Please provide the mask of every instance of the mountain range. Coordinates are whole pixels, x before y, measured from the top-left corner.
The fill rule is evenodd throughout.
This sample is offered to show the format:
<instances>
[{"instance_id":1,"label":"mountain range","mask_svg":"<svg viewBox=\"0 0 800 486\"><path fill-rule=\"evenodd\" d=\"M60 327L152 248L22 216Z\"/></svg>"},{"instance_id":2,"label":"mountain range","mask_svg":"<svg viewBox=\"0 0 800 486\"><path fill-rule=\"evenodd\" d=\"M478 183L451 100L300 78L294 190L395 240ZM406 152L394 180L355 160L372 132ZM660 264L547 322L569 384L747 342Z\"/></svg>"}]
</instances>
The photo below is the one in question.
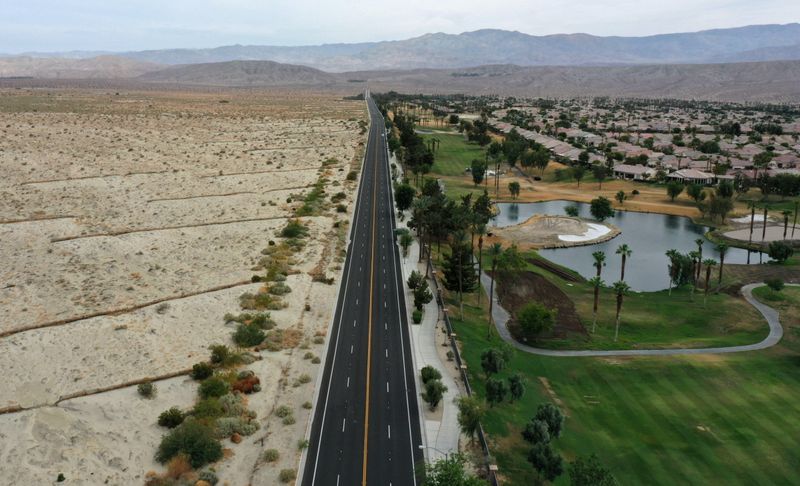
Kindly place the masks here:
<instances>
[{"instance_id":1,"label":"mountain range","mask_svg":"<svg viewBox=\"0 0 800 486\"><path fill-rule=\"evenodd\" d=\"M560 66L706 63L800 59L800 23L760 25L686 33L665 34L641 37L605 37L586 34L564 34L537 36L519 32L490 29L454 34L434 33L404 40L346 44L329 44L314 46L247 46L237 45L203 49L167 49L117 53L79 52L41 54L29 53L29 57L66 57L75 58L109 54L145 62L170 65L221 62L237 60L265 60L312 67L329 72L370 70L433 68L459 68L482 65L511 64L522 66Z\"/></svg>"}]
</instances>

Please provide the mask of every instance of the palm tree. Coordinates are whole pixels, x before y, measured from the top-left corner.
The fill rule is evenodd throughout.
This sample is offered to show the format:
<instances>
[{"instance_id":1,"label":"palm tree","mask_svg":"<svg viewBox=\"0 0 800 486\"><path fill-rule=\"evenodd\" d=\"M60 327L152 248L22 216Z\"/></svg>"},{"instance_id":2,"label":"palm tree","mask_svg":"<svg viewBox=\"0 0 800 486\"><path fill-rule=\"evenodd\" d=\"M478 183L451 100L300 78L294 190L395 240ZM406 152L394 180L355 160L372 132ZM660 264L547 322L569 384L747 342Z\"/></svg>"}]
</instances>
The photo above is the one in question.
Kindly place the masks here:
<instances>
[{"instance_id":1,"label":"palm tree","mask_svg":"<svg viewBox=\"0 0 800 486\"><path fill-rule=\"evenodd\" d=\"M679 276L675 275L676 265L677 260L680 255L676 249L671 249L666 252L666 256L668 257L670 262L668 266L669 282L669 294L671 297L672 286L673 282L679 280Z\"/></svg>"},{"instance_id":2,"label":"palm tree","mask_svg":"<svg viewBox=\"0 0 800 486\"><path fill-rule=\"evenodd\" d=\"M481 223L476 226L475 232L479 235L478 242L478 269L479 281L482 274L482 251L484 239L483 238L487 232L486 225ZM478 295L478 306L481 302L481 293L479 290Z\"/></svg>"},{"instance_id":3,"label":"palm tree","mask_svg":"<svg viewBox=\"0 0 800 486\"><path fill-rule=\"evenodd\" d=\"M787 239L788 226L789 220L789 215L791 214L791 210L784 210L783 209L782 214L784 217L784 223L783 240Z\"/></svg>"},{"instance_id":4,"label":"palm tree","mask_svg":"<svg viewBox=\"0 0 800 486\"><path fill-rule=\"evenodd\" d=\"M752 237L754 229L754 224L755 210L756 206L754 202L750 200L747 204L751 210L751 218L749 232L749 236L748 245L749 247L752 242Z\"/></svg>"},{"instance_id":5,"label":"palm tree","mask_svg":"<svg viewBox=\"0 0 800 486\"><path fill-rule=\"evenodd\" d=\"M597 272L595 279L592 279L594 290L594 297L593 320L592 332L594 333L596 326L597 311L599 299L599 289L603 282L600 277L602 268L605 264L605 253L601 251L597 251L592 253L594 261L593 266L596 268Z\"/></svg>"},{"instance_id":6,"label":"palm tree","mask_svg":"<svg viewBox=\"0 0 800 486\"><path fill-rule=\"evenodd\" d=\"M793 240L794 238L795 230L797 222L798 215L798 211L800 208L800 201L796 201L795 203L795 207L793 221L792 233L791 234Z\"/></svg>"},{"instance_id":7,"label":"palm tree","mask_svg":"<svg viewBox=\"0 0 800 486\"><path fill-rule=\"evenodd\" d=\"M492 259L492 270L490 287L489 298L490 303L489 308L489 324L487 332L487 338L491 338L491 332L493 323L493 319L492 315L494 298L493 297L493 293L495 278L495 273L497 269L498 262L502 254L503 250L501 243L494 243L489 249L489 254Z\"/></svg>"},{"instance_id":8,"label":"palm tree","mask_svg":"<svg viewBox=\"0 0 800 486\"><path fill-rule=\"evenodd\" d=\"M688 254L692 260L693 265L692 274L693 279L693 284L691 296L692 300L694 300L694 294L696 290L698 281L698 276L699 274L697 269L700 262L700 256L697 251L693 251Z\"/></svg>"},{"instance_id":9,"label":"palm tree","mask_svg":"<svg viewBox=\"0 0 800 486\"><path fill-rule=\"evenodd\" d=\"M704 309L706 306L707 297L710 286L710 279L712 268L718 263L712 259L706 259L701 262L706 266L706 279L705 283L704 304Z\"/></svg>"},{"instance_id":10,"label":"palm tree","mask_svg":"<svg viewBox=\"0 0 800 486\"><path fill-rule=\"evenodd\" d=\"M695 240L695 242L698 246L698 261L702 261L704 240L705 239L699 238ZM696 270L696 279L700 278L701 269L698 265L698 267Z\"/></svg>"},{"instance_id":11,"label":"palm tree","mask_svg":"<svg viewBox=\"0 0 800 486\"><path fill-rule=\"evenodd\" d=\"M599 276L595 276L588 281L593 286L594 290L593 313L593 318L592 333L594 333L596 328L597 316L599 300L599 291L600 287L604 284L603 280Z\"/></svg>"},{"instance_id":12,"label":"palm tree","mask_svg":"<svg viewBox=\"0 0 800 486\"><path fill-rule=\"evenodd\" d=\"M765 239L767 224L768 209L769 209L767 204L765 204L764 207L764 217L762 235L762 241L761 239L762 244L764 243Z\"/></svg>"},{"instance_id":13,"label":"palm tree","mask_svg":"<svg viewBox=\"0 0 800 486\"><path fill-rule=\"evenodd\" d=\"M616 342L618 338L618 334L620 322L620 318L623 301L624 296L627 295L630 290L628 284L621 280L613 283L613 288L616 295L616 318L615 331L614 342Z\"/></svg>"},{"instance_id":14,"label":"palm tree","mask_svg":"<svg viewBox=\"0 0 800 486\"><path fill-rule=\"evenodd\" d=\"M621 281L624 281L625 273L625 267L627 258L631 256L632 251L627 244L621 244L617 249L615 253L621 255Z\"/></svg>"},{"instance_id":15,"label":"palm tree","mask_svg":"<svg viewBox=\"0 0 800 486\"><path fill-rule=\"evenodd\" d=\"M718 250L720 260L719 264L720 264L719 270L718 281L718 285L721 285L721 279L722 281L724 263L725 257L729 246L723 243L720 243L717 247L717 252Z\"/></svg>"},{"instance_id":16,"label":"palm tree","mask_svg":"<svg viewBox=\"0 0 800 486\"><path fill-rule=\"evenodd\" d=\"M463 285L462 287L463 278L462 274L463 268L463 264L462 260L464 251L459 250L458 273L459 287L458 291L459 295L460 317L463 322ZM451 250L457 246L465 245L466 238L466 234L464 230L458 230L452 234Z\"/></svg>"}]
</instances>

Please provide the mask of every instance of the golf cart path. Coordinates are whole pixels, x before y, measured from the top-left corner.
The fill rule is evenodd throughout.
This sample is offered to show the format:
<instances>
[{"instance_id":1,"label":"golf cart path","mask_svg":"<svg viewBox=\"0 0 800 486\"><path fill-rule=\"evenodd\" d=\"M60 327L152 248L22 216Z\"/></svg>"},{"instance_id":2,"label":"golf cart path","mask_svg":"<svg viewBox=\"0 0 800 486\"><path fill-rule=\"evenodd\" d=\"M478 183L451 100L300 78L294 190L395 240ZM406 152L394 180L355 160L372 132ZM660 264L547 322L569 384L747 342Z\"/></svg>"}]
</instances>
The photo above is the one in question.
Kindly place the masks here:
<instances>
[{"instance_id":1,"label":"golf cart path","mask_svg":"<svg viewBox=\"0 0 800 486\"><path fill-rule=\"evenodd\" d=\"M780 324L778 311L760 302L753 297L752 289L766 285L762 283L755 283L743 286L741 292L747 302L754 306L765 318L769 326L769 334L765 339L757 343L745 345L725 347L658 349L609 350L552 350L533 347L517 342L511 335L507 327L507 323L510 319L509 313L499 304L496 289L491 297L494 301L492 316L497 330L502 339L521 351L542 356L563 357L604 357L627 356L661 356L680 355L733 353L765 349L775 345L780 341L783 335L783 330ZM482 271L481 278L481 283L487 294L491 280L489 276ZM789 286L800 286L799 284L785 284Z\"/></svg>"}]
</instances>

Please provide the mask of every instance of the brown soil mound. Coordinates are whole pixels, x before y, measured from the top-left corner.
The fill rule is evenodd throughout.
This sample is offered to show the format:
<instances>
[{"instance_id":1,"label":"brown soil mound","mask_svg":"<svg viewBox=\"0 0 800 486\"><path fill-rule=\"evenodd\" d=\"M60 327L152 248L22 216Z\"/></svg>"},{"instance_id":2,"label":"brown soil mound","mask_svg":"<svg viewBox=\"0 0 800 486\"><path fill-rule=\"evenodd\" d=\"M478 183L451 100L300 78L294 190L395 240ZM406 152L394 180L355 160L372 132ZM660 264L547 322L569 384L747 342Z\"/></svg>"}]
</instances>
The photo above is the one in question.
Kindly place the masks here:
<instances>
[{"instance_id":1,"label":"brown soil mound","mask_svg":"<svg viewBox=\"0 0 800 486\"><path fill-rule=\"evenodd\" d=\"M516 314L524 305L530 302L538 302L549 308L557 308L557 322L552 332L542 338L562 338L571 333L577 333L588 335L575 310L574 302L559 288L540 275L532 272L517 272L513 274L503 274L497 282L498 293L501 304L512 315L512 320L508 326L515 339L524 342L520 335L514 322Z\"/></svg>"}]
</instances>

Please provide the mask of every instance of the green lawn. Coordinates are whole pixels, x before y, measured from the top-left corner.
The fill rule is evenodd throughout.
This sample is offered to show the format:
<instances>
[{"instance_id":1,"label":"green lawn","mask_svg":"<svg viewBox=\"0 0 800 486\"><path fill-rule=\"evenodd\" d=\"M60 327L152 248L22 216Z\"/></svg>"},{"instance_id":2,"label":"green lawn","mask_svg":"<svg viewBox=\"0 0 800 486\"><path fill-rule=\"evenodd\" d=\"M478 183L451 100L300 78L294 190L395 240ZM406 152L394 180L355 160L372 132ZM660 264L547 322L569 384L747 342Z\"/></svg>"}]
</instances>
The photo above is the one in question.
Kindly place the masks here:
<instances>
[{"instance_id":1,"label":"green lawn","mask_svg":"<svg viewBox=\"0 0 800 486\"><path fill-rule=\"evenodd\" d=\"M525 376L527 392L520 402L501 404L490 410L483 423L505 484L533 484L534 474L526 459L528 445L519 434L540 403L558 401L567 414L564 435L553 443L566 459L595 453L623 484L788 484L796 482L800 457L800 356L792 351L794 338L788 338L789 343L767 351L724 356L606 359L592 358L546 358L516 351L502 378L518 371ZM482 397L485 383L479 365L481 351L500 342L497 337L487 342L485 312L467 305L465 322L457 321L458 313L453 305L454 328L461 341L474 389ZM566 473L556 484L568 484ZM552 395L543 384L543 379L549 383Z\"/></svg>"},{"instance_id":2,"label":"green lawn","mask_svg":"<svg viewBox=\"0 0 800 486\"><path fill-rule=\"evenodd\" d=\"M438 148L435 153L435 160L432 170L432 174L446 176L465 176L471 183L471 177L469 173L465 173L465 169L471 166L471 163L473 159L485 160L485 149L474 143L468 143L464 140L463 135L457 133L452 135L438 134L429 135L425 134L422 135L426 141L432 138L437 138L440 142Z\"/></svg>"},{"instance_id":3,"label":"green lawn","mask_svg":"<svg viewBox=\"0 0 800 486\"><path fill-rule=\"evenodd\" d=\"M705 306L703 292L699 288L692 299L691 287L687 285L680 289L674 289L671 296L668 291L644 293L633 292L624 298L618 342L613 341L615 323L616 297L612 290L607 288L601 289L596 332L588 337L581 335L571 335L563 339L542 340L537 346L552 349L623 349L732 346L759 342L768 335L768 327L762 315L742 298L726 294L709 292ZM569 283L540 268L529 265L526 270L540 274L564 291L574 303L578 316L586 329L590 331L592 324L593 288L587 283ZM485 252L484 261L489 262L490 258Z\"/></svg>"}]
</instances>

